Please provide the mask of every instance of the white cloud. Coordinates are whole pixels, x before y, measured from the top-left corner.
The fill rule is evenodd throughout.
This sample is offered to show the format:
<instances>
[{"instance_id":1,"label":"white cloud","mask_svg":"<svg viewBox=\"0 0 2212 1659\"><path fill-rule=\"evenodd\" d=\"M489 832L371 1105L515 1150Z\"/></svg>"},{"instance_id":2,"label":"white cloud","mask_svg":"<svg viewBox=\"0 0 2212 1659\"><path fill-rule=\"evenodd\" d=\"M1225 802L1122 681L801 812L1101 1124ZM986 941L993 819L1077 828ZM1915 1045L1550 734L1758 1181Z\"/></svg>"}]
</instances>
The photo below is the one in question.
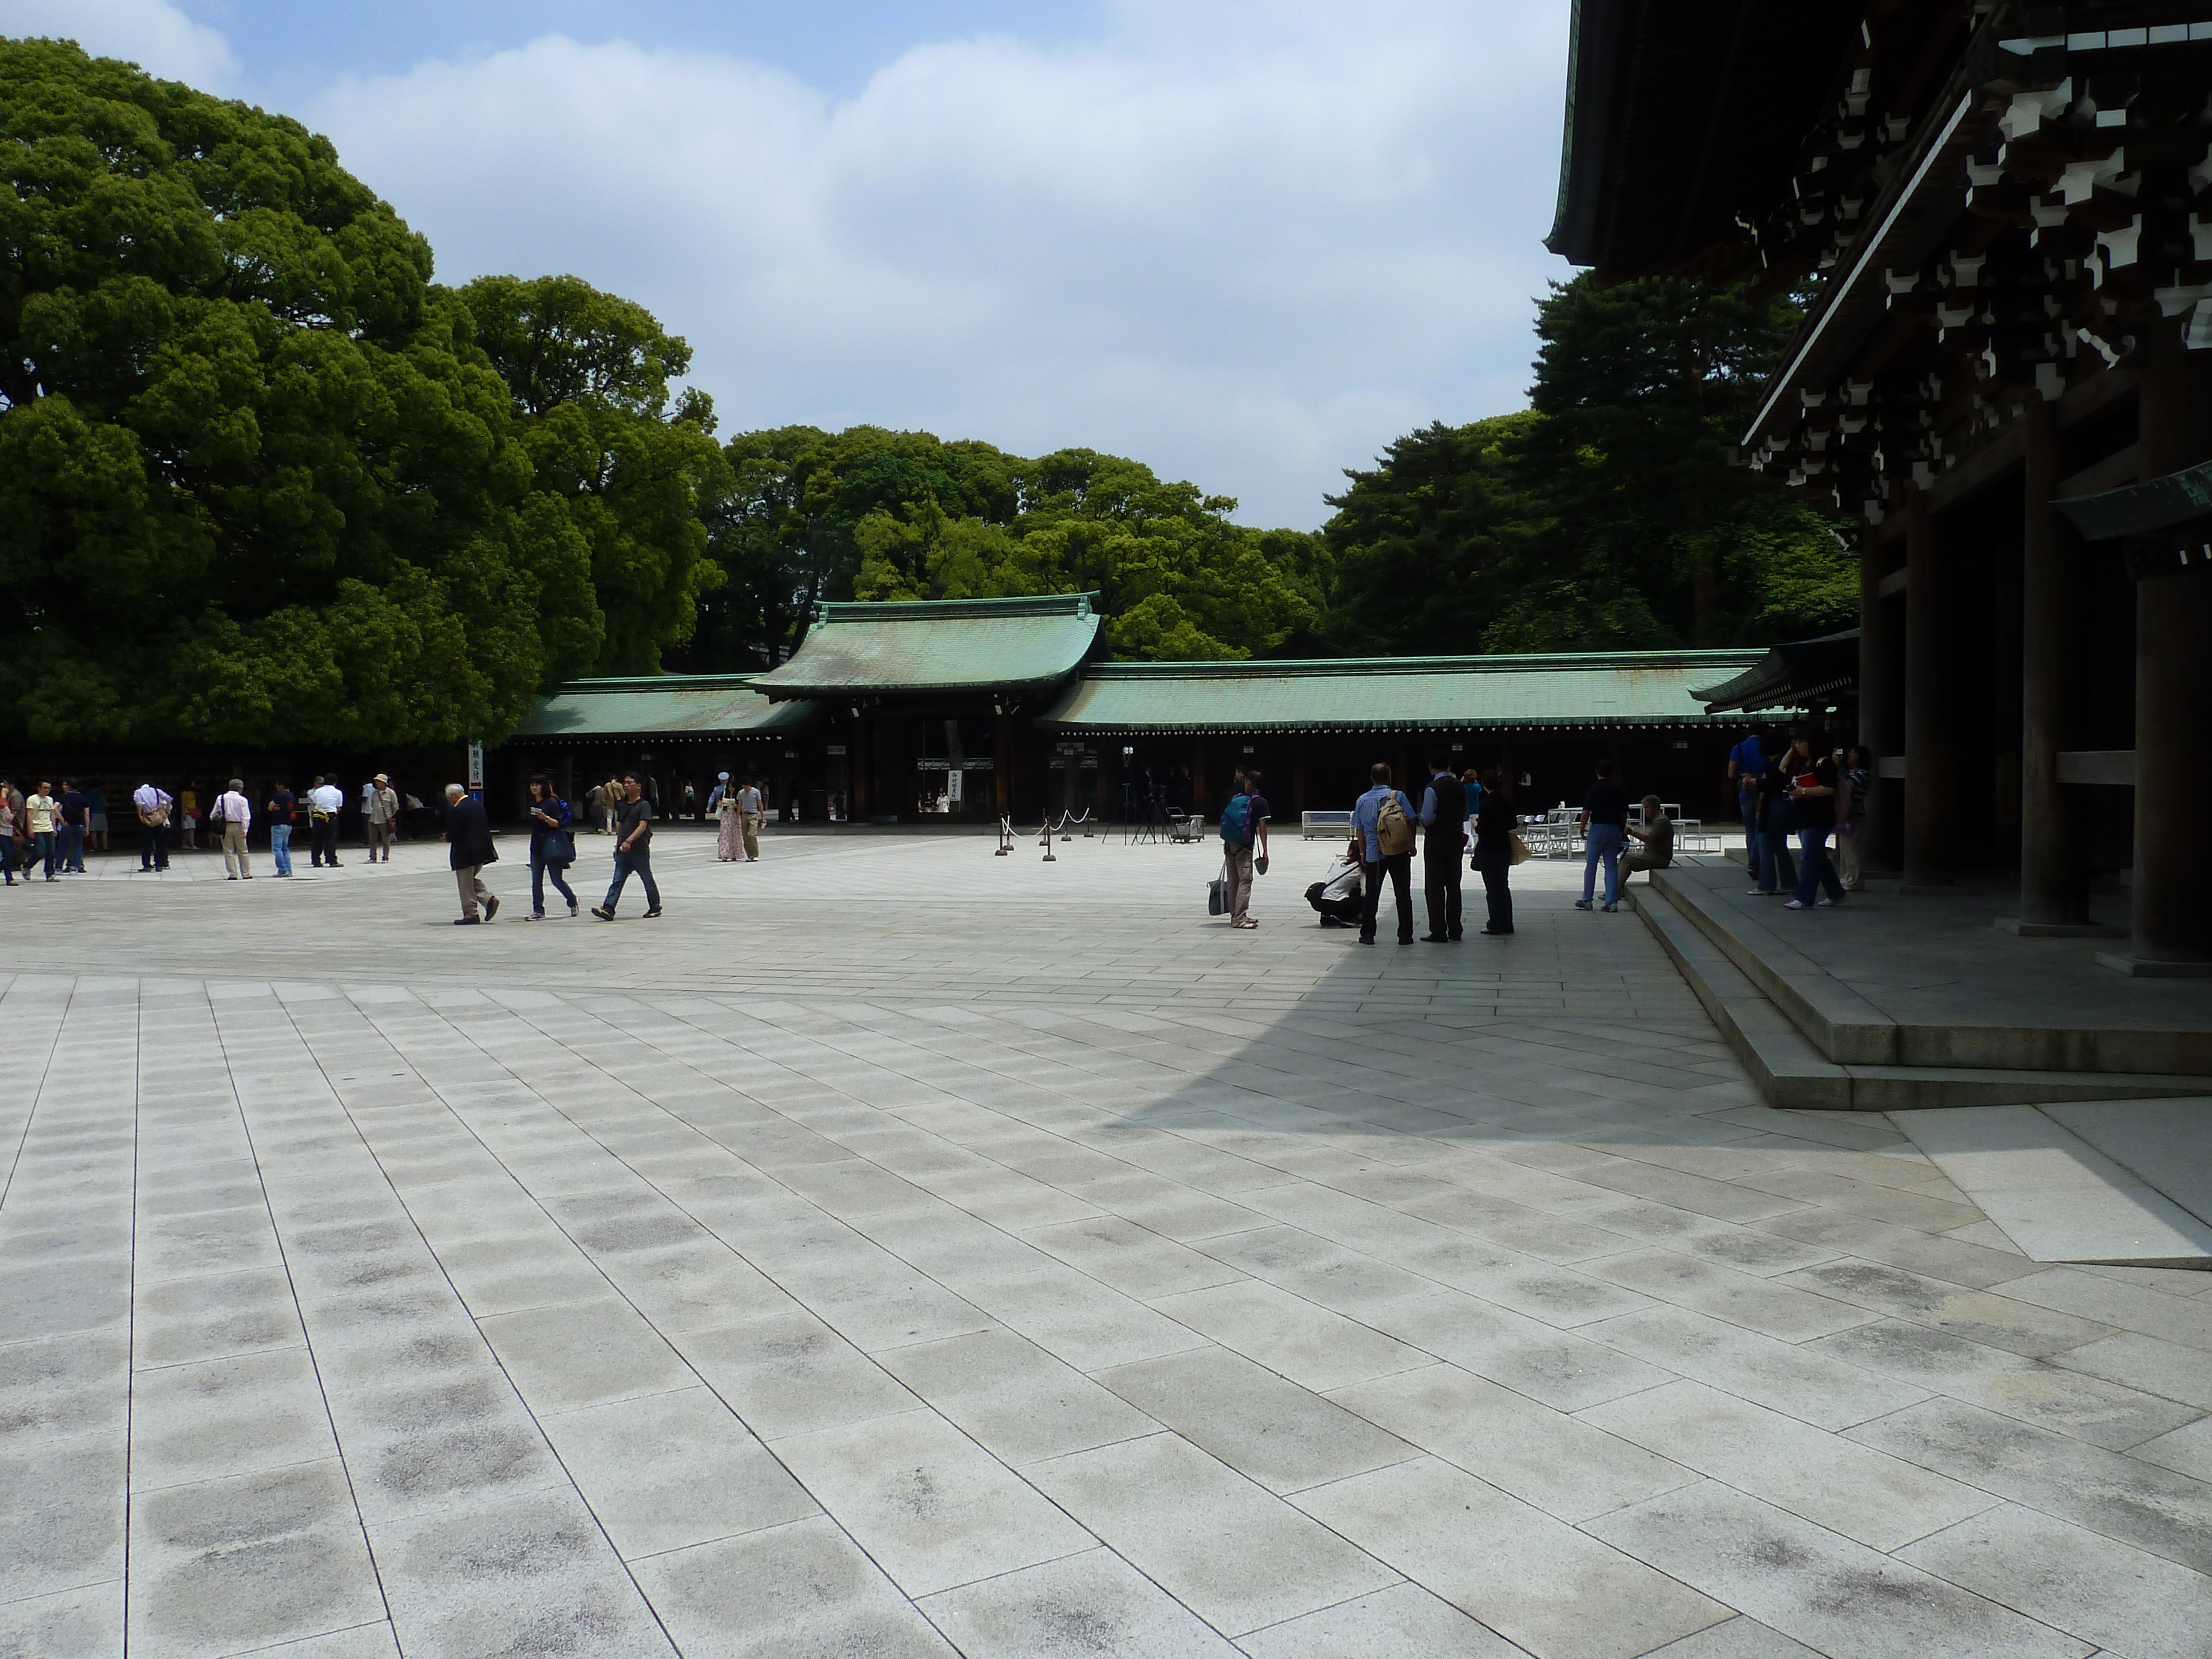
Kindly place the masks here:
<instances>
[{"instance_id":1,"label":"white cloud","mask_svg":"<svg viewBox=\"0 0 2212 1659\"><path fill-rule=\"evenodd\" d=\"M1380 0L1354 7L1301 0L1120 0L1091 38L1050 48L994 36L915 46L841 100L775 69L726 56L545 37L517 49L337 84L297 112L337 141L343 161L430 237L449 282L489 271L569 271L646 303L696 348L693 380L714 394L726 430L794 422L920 427L1033 453L1077 443L1128 454L1241 501L1245 522L1312 526L1327 514L1320 495L1404 430L1519 407L1533 351L1529 301L1562 266L1541 250L1555 183L1567 0Z\"/></svg>"},{"instance_id":2,"label":"white cloud","mask_svg":"<svg viewBox=\"0 0 2212 1659\"><path fill-rule=\"evenodd\" d=\"M0 37L46 36L74 40L94 55L125 58L161 78L185 81L215 91L226 89L240 66L222 33L194 21L167 0L0 0Z\"/></svg>"}]
</instances>

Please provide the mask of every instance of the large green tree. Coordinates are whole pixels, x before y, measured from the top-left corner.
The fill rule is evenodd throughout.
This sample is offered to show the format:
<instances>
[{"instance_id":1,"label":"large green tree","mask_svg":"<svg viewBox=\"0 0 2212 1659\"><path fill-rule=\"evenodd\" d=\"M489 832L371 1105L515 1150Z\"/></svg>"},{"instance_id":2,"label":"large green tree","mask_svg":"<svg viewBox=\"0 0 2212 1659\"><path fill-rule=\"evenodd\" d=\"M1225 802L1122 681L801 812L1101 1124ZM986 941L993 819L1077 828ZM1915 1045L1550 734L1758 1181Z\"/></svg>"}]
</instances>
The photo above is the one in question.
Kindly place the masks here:
<instances>
[{"instance_id":1,"label":"large green tree","mask_svg":"<svg viewBox=\"0 0 2212 1659\"><path fill-rule=\"evenodd\" d=\"M720 474L698 405L659 408L681 345L607 297L560 290L585 313L531 356L528 307L502 313L490 288L470 302L433 284L431 250L299 123L156 79L62 41L0 41L0 719L36 740L422 743L504 735L544 684L605 660L643 665L689 624L689 595L707 578L693 495Z\"/></svg>"},{"instance_id":2,"label":"large green tree","mask_svg":"<svg viewBox=\"0 0 2212 1659\"><path fill-rule=\"evenodd\" d=\"M863 427L833 434L807 427L742 434L726 447L736 483L714 526L714 556L729 572L729 585L706 602L695 666L740 666L798 641L817 599L957 599L1098 590L1110 646L1123 657L1238 658L1273 644L1319 614L1326 555L1316 537L1291 531L1255 531L1229 520L1234 501L1205 495L1189 483L1164 483L1142 464L1083 449L1029 459L976 442L943 442L931 434Z\"/></svg>"},{"instance_id":3,"label":"large green tree","mask_svg":"<svg viewBox=\"0 0 2212 1659\"><path fill-rule=\"evenodd\" d=\"M514 397L515 432L531 462L535 489L561 503L569 527L587 550L584 581L572 581L544 614L549 678L580 672L642 673L659 671L662 651L690 637L699 594L720 584L722 572L706 556L708 538L703 517L728 493L730 470L711 435L715 420L706 394L689 388L672 402L670 383L690 368L689 344L666 333L647 309L568 276L523 279L502 276L477 278L459 292L476 326L476 339Z\"/></svg>"},{"instance_id":4,"label":"large green tree","mask_svg":"<svg viewBox=\"0 0 2212 1659\"><path fill-rule=\"evenodd\" d=\"M1728 451L1796 314L1791 307L1683 278L1654 278L1600 289L1587 276L1555 288L1538 309L1539 355L1528 412L1455 428L1437 425L1395 443L1371 471L1352 472L1326 533L1337 561L1327 631L1371 649L1538 651L1763 642L1842 622L1856 606L1856 567L1827 514L1730 463Z\"/></svg>"}]
</instances>

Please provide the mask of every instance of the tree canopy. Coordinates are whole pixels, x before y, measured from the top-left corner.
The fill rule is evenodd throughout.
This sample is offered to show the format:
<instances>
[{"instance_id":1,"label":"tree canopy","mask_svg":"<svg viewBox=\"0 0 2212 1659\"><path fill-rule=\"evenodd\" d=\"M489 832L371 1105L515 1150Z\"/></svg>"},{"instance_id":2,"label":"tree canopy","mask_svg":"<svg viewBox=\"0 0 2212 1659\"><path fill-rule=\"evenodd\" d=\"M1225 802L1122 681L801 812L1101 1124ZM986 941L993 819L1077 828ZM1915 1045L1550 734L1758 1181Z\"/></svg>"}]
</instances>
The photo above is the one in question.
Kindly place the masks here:
<instances>
[{"instance_id":1,"label":"tree canopy","mask_svg":"<svg viewBox=\"0 0 2212 1659\"><path fill-rule=\"evenodd\" d=\"M740 435L726 447L734 483L714 525L714 557L729 573L729 586L707 603L695 655L701 666L733 665L749 653L794 645L817 599L958 599L1097 590L1115 654L1139 658L1238 658L1267 647L1320 614L1325 551L1316 537L1291 531L1257 531L1230 521L1234 500L1204 495L1191 483L1164 483L1143 464L1080 448L1029 459L982 444L863 426L833 434L804 426Z\"/></svg>"},{"instance_id":2,"label":"tree canopy","mask_svg":"<svg viewBox=\"0 0 2212 1659\"><path fill-rule=\"evenodd\" d=\"M1234 524L1235 501L1081 447L1034 459L921 432L786 427L715 441L712 404L681 381L691 355L647 309L568 276L482 277L455 291L434 283L431 249L301 125L46 40L0 41L0 715L33 740L418 743L505 736L542 690L579 673L757 666L797 645L818 599L943 599L1097 590L1118 656L1226 659L1328 641L1378 654L1723 643L1796 634L1849 615L1856 597L1852 564L1823 514L1728 464L1725 450L1794 313L1686 279L1556 286L1540 307L1533 406L1519 415L1410 433L1350 480L1322 535Z\"/></svg>"},{"instance_id":3,"label":"tree canopy","mask_svg":"<svg viewBox=\"0 0 2212 1659\"><path fill-rule=\"evenodd\" d=\"M1456 428L1438 424L1394 443L1371 471L1352 471L1325 533L1335 565L1325 631L1354 647L1381 652L1564 650L1762 642L1844 621L1856 609L1856 566L1826 514L1729 463L1727 453L1765 371L1795 319L1792 308L1682 278L1650 278L1600 289L1586 276L1554 288L1538 310L1539 355L1529 410Z\"/></svg>"},{"instance_id":4,"label":"tree canopy","mask_svg":"<svg viewBox=\"0 0 2212 1659\"><path fill-rule=\"evenodd\" d=\"M431 742L506 733L544 684L601 662L647 665L689 626L690 592L713 579L692 496L720 487L721 465L696 402L665 412L666 374L681 372L684 349L641 312L573 283L481 286L472 301L433 284L430 248L298 123L151 77L61 41L0 41L0 711L36 740Z\"/></svg>"}]
</instances>

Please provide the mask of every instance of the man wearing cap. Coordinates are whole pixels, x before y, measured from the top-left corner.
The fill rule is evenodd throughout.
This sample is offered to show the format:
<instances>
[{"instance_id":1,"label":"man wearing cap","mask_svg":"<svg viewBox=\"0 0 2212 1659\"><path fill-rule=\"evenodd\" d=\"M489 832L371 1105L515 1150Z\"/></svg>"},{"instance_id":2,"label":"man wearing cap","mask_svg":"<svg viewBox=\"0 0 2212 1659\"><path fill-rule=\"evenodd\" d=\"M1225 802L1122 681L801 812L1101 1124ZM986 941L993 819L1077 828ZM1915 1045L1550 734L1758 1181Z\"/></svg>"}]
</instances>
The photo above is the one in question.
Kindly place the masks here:
<instances>
[{"instance_id":1,"label":"man wearing cap","mask_svg":"<svg viewBox=\"0 0 2212 1659\"><path fill-rule=\"evenodd\" d=\"M363 811L368 862L378 862L380 850L382 861L388 863L400 805L397 793L392 788L387 774L379 773L365 793Z\"/></svg>"},{"instance_id":2,"label":"man wearing cap","mask_svg":"<svg viewBox=\"0 0 2212 1659\"><path fill-rule=\"evenodd\" d=\"M244 792L243 780L231 779L227 791L219 799L217 810L222 827L222 851L228 879L252 878L247 850L247 835L252 818L252 809Z\"/></svg>"}]
</instances>

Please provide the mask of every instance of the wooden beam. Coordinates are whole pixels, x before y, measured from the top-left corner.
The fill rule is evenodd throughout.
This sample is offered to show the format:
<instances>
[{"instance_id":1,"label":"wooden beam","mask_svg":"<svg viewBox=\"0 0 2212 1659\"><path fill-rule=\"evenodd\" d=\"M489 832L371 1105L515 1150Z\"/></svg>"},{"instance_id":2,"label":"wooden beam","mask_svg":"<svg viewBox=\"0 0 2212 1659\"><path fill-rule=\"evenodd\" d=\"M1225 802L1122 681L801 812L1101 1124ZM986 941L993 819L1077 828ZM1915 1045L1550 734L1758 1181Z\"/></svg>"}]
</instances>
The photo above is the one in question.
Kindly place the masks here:
<instances>
[{"instance_id":1,"label":"wooden beam","mask_svg":"<svg viewBox=\"0 0 2212 1659\"><path fill-rule=\"evenodd\" d=\"M2061 783L2133 787L2136 778L2136 753L2133 749L2124 750L2094 750L2059 751L2056 757L2057 779Z\"/></svg>"},{"instance_id":2,"label":"wooden beam","mask_svg":"<svg viewBox=\"0 0 2212 1659\"><path fill-rule=\"evenodd\" d=\"M2063 500L2100 493L2139 481L2142 470L2140 445L2132 444L2058 482L2054 499Z\"/></svg>"}]
</instances>

